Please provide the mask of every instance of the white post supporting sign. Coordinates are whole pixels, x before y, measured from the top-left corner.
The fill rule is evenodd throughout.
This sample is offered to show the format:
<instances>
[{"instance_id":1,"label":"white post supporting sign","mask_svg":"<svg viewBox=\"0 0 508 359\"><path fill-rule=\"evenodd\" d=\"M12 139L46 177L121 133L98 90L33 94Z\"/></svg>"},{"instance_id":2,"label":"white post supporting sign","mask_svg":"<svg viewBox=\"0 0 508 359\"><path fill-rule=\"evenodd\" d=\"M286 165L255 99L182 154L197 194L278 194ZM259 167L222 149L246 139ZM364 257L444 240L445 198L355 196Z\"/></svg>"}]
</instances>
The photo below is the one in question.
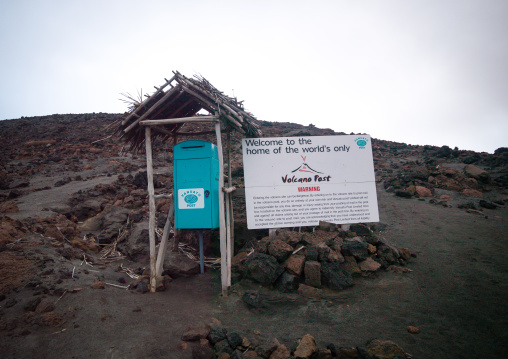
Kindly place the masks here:
<instances>
[{"instance_id":1,"label":"white post supporting sign","mask_svg":"<svg viewBox=\"0 0 508 359\"><path fill-rule=\"evenodd\" d=\"M275 228L318 225L320 221L341 224L379 221L371 139L368 135L290 137L247 139L242 140L247 214L248 229Z\"/></svg>"}]
</instances>

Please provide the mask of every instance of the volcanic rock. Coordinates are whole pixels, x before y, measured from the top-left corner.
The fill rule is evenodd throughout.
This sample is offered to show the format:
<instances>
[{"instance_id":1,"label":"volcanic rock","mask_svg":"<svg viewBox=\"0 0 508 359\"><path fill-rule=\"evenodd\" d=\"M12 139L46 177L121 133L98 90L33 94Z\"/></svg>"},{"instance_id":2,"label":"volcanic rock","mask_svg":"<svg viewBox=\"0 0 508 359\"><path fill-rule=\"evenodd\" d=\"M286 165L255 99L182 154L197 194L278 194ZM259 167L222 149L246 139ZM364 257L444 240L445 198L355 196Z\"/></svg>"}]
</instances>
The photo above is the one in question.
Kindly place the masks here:
<instances>
[{"instance_id":1,"label":"volcanic rock","mask_svg":"<svg viewBox=\"0 0 508 359\"><path fill-rule=\"evenodd\" d=\"M281 344L273 351L269 358L270 359L288 359L291 357L291 353L290 349L285 346L286 345Z\"/></svg>"},{"instance_id":2,"label":"volcanic rock","mask_svg":"<svg viewBox=\"0 0 508 359\"><path fill-rule=\"evenodd\" d=\"M269 238L270 237L265 237L255 243L255 248L256 252L258 252L264 254L268 253L268 247L271 241Z\"/></svg>"},{"instance_id":3,"label":"volcanic rock","mask_svg":"<svg viewBox=\"0 0 508 359\"><path fill-rule=\"evenodd\" d=\"M96 279L92 285L90 286L94 289L105 289L105 283L102 281Z\"/></svg>"},{"instance_id":4,"label":"volcanic rock","mask_svg":"<svg viewBox=\"0 0 508 359\"><path fill-rule=\"evenodd\" d=\"M306 334L301 340L294 354L295 358L310 358L312 354L314 354L317 350L317 348L315 340L310 334Z\"/></svg>"},{"instance_id":5,"label":"volcanic rock","mask_svg":"<svg viewBox=\"0 0 508 359\"><path fill-rule=\"evenodd\" d=\"M416 193L421 197L432 197L432 194L431 190L425 187L421 186L416 186Z\"/></svg>"},{"instance_id":6,"label":"volcanic rock","mask_svg":"<svg viewBox=\"0 0 508 359\"><path fill-rule=\"evenodd\" d=\"M273 256L255 252L244 260L244 275L248 278L252 279L264 285L268 285L273 284L282 273L284 269Z\"/></svg>"},{"instance_id":7,"label":"volcanic rock","mask_svg":"<svg viewBox=\"0 0 508 359\"><path fill-rule=\"evenodd\" d=\"M411 253L409 249L407 248L398 248L398 251L400 256L403 260L408 261L411 257Z\"/></svg>"},{"instance_id":8,"label":"volcanic rock","mask_svg":"<svg viewBox=\"0 0 508 359\"><path fill-rule=\"evenodd\" d=\"M240 350L237 349L233 351L230 355L230 359L244 359L244 355L243 354Z\"/></svg>"},{"instance_id":9,"label":"volcanic rock","mask_svg":"<svg viewBox=\"0 0 508 359\"><path fill-rule=\"evenodd\" d=\"M53 302L47 299L44 299L38 304L35 311L38 313L44 313L51 312L55 310L55 306L54 306Z\"/></svg>"},{"instance_id":10,"label":"volcanic rock","mask_svg":"<svg viewBox=\"0 0 508 359\"><path fill-rule=\"evenodd\" d=\"M268 246L268 253L277 259L278 262L281 263L285 261L290 256L294 249L293 247L283 241L279 239L274 239Z\"/></svg>"},{"instance_id":11,"label":"volcanic rock","mask_svg":"<svg viewBox=\"0 0 508 359\"><path fill-rule=\"evenodd\" d=\"M397 190L396 192L395 190L395 195L399 197L406 198L411 198L413 195L410 191L406 190Z\"/></svg>"},{"instance_id":12,"label":"volcanic rock","mask_svg":"<svg viewBox=\"0 0 508 359\"><path fill-rule=\"evenodd\" d=\"M354 256L357 260L362 261L369 257L368 246L366 241L360 237L356 237L350 238L345 239L341 247L342 249L342 253L346 256Z\"/></svg>"},{"instance_id":13,"label":"volcanic rock","mask_svg":"<svg viewBox=\"0 0 508 359\"><path fill-rule=\"evenodd\" d=\"M226 336L226 338L229 344L232 348L236 348L237 346L241 345L243 340L241 336L237 333L235 332L231 332L233 333L228 333Z\"/></svg>"},{"instance_id":14,"label":"volcanic rock","mask_svg":"<svg viewBox=\"0 0 508 359\"><path fill-rule=\"evenodd\" d=\"M10 191L7 197L9 199L14 199L19 197L23 195L23 192L19 190L13 189L15 190Z\"/></svg>"},{"instance_id":15,"label":"volcanic rock","mask_svg":"<svg viewBox=\"0 0 508 359\"><path fill-rule=\"evenodd\" d=\"M56 327L61 326L64 322L63 316L60 314L53 312L49 312L45 313L42 313L36 320L36 324L40 325L41 326Z\"/></svg>"},{"instance_id":16,"label":"volcanic rock","mask_svg":"<svg viewBox=\"0 0 508 359\"><path fill-rule=\"evenodd\" d=\"M266 307L266 305L259 293L258 291L257 291L250 290L245 292L242 296L242 301L248 305L248 307L257 308L262 308Z\"/></svg>"},{"instance_id":17,"label":"volcanic rock","mask_svg":"<svg viewBox=\"0 0 508 359\"><path fill-rule=\"evenodd\" d=\"M324 243L320 243L314 246L317 249L318 253L318 257L319 261L338 261L342 260L343 262L343 258L341 254L333 250L328 246Z\"/></svg>"},{"instance_id":18,"label":"volcanic rock","mask_svg":"<svg viewBox=\"0 0 508 359\"><path fill-rule=\"evenodd\" d=\"M489 183L491 182L491 178L488 172L474 165L470 164L467 164L464 169L464 173L468 176L480 181L484 183Z\"/></svg>"},{"instance_id":19,"label":"volcanic rock","mask_svg":"<svg viewBox=\"0 0 508 359\"><path fill-rule=\"evenodd\" d=\"M270 342L263 342L256 346L256 352L260 357L265 358L269 358L270 356L280 345L279 341L275 338Z\"/></svg>"},{"instance_id":20,"label":"volcanic rock","mask_svg":"<svg viewBox=\"0 0 508 359\"><path fill-rule=\"evenodd\" d=\"M420 329L414 326L408 326L407 328L408 332L412 334L416 334L420 333Z\"/></svg>"},{"instance_id":21,"label":"volcanic rock","mask_svg":"<svg viewBox=\"0 0 508 359\"><path fill-rule=\"evenodd\" d=\"M381 265L379 262L377 262L371 258L370 257L365 260L359 263L358 265L361 271L367 271L374 272L380 269Z\"/></svg>"},{"instance_id":22,"label":"volcanic rock","mask_svg":"<svg viewBox=\"0 0 508 359\"><path fill-rule=\"evenodd\" d=\"M308 261L318 261L319 257L319 253L317 247L315 246L310 246L305 249L305 254L307 262Z\"/></svg>"},{"instance_id":23,"label":"volcanic rock","mask_svg":"<svg viewBox=\"0 0 508 359\"><path fill-rule=\"evenodd\" d=\"M378 246L377 254L379 259L383 262L391 264L396 263L400 255L397 249L386 241L381 241L381 242Z\"/></svg>"},{"instance_id":24,"label":"volcanic rock","mask_svg":"<svg viewBox=\"0 0 508 359\"><path fill-rule=\"evenodd\" d=\"M296 254L289 257L284 264L284 266L289 272L299 276L300 275L302 274L305 262L305 256L303 255Z\"/></svg>"},{"instance_id":25,"label":"volcanic rock","mask_svg":"<svg viewBox=\"0 0 508 359\"><path fill-rule=\"evenodd\" d=\"M210 329L208 337L210 343L214 344L225 339L227 334L227 329L219 325L213 325Z\"/></svg>"},{"instance_id":26,"label":"volcanic rock","mask_svg":"<svg viewBox=\"0 0 508 359\"><path fill-rule=\"evenodd\" d=\"M370 356L374 359L393 359L399 356L405 358L405 351L393 342L388 340L383 340L375 339L367 343L366 348Z\"/></svg>"},{"instance_id":27,"label":"volcanic rock","mask_svg":"<svg viewBox=\"0 0 508 359\"><path fill-rule=\"evenodd\" d=\"M46 237L52 238L60 242L64 241L65 239L65 237L59 229L58 227L52 224L48 224L50 225L47 225L45 230L44 235Z\"/></svg>"},{"instance_id":28,"label":"volcanic rock","mask_svg":"<svg viewBox=\"0 0 508 359\"><path fill-rule=\"evenodd\" d=\"M22 236L27 232L27 229L21 221L12 218L7 216L2 216L4 217L0 217L0 243L8 243L12 241L17 239Z\"/></svg>"},{"instance_id":29,"label":"volcanic rock","mask_svg":"<svg viewBox=\"0 0 508 359\"><path fill-rule=\"evenodd\" d=\"M146 189L148 185L147 172L145 171L141 171L136 174L132 182L132 184L136 186L141 189ZM164 185L159 181L158 176L154 175L153 180L154 188L162 188Z\"/></svg>"},{"instance_id":30,"label":"volcanic rock","mask_svg":"<svg viewBox=\"0 0 508 359\"><path fill-rule=\"evenodd\" d=\"M168 251L166 258L164 262L164 271L171 276L185 276L197 274L200 272L200 264L183 254L179 252Z\"/></svg>"},{"instance_id":31,"label":"volcanic rock","mask_svg":"<svg viewBox=\"0 0 508 359\"><path fill-rule=\"evenodd\" d=\"M343 238L337 237L332 239L327 242L328 246L333 250L338 253L341 253L341 247L343 243Z\"/></svg>"},{"instance_id":32,"label":"volcanic rock","mask_svg":"<svg viewBox=\"0 0 508 359\"><path fill-rule=\"evenodd\" d=\"M19 212L19 209L15 202L11 201L7 201L7 202L0 203L0 213L15 213Z\"/></svg>"},{"instance_id":33,"label":"volcanic rock","mask_svg":"<svg viewBox=\"0 0 508 359\"><path fill-rule=\"evenodd\" d=\"M351 224L349 230L350 231L356 233L357 236L368 236L372 235L372 232L367 225L363 224Z\"/></svg>"},{"instance_id":34,"label":"volcanic rock","mask_svg":"<svg viewBox=\"0 0 508 359\"><path fill-rule=\"evenodd\" d=\"M304 268L305 284L314 287L319 288L321 285L321 265L319 262L315 261L307 261Z\"/></svg>"},{"instance_id":35,"label":"volcanic rock","mask_svg":"<svg viewBox=\"0 0 508 359\"><path fill-rule=\"evenodd\" d=\"M298 294L299 294L304 297L311 298L321 298L323 295L323 291L317 288L306 285L302 283L301 283L298 288Z\"/></svg>"},{"instance_id":36,"label":"volcanic rock","mask_svg":"<svg viewBox=\"0 0 508 359\"><path fill-rule=\"evenodd\" d=\"M214 344L216 345L214 347L216 353L218 354L222 353L226 353L231 355L233 352L233 350L229 344L226 338Z\"/></svg>"},{"instance_id":37,"label":"volcanic rock","mask_svg":"<svg viewBox=\"0 0 508 359\"><path fill-rule=\"evenodd\" d=\"M299 276L292 274L289 273L285 271L282 274L276 282L275 287L279 291L288 293L291 292L295 292L298 288L300 281L300 280Z\"/></svg>"},{"instance_id":38,"label":"volcanic rock","mask_svg":"<svg viewBox=\"0 0 508 359\"><path fill-rule=\"evenodd\" d=\"M231 259L231 266L233 267L237 267L246 257L247 259L247 253L245 252L240 252Z\"/></svg>"},{"instance_id":39,"label":"volcanic rock","mask_svg":"<svg viewBox=\"0 0 508 359\"><path fill-rule=\"evenodd\" d=\"M320 348L319 347L312 357L314 359L332 359L333 357L332 353L330 349Z\"/></svg>"},{"instance_id":40,"label":"volcanic rock","mask_svg":"<svg viewBox=\"0 0 508 359\"><path fill-rule=\"evenodd\" d=\"M341 263L337 262L321 262L321 268L322 282L327 286L332 289L341 290L345 288L353 285L353 279L350 273L345 268Z\"/></svg>"},{"instance_id":41,"label":"volcanic rock","mask_svg":"<svg viewBox=\"0 0 508 359\"><path fill-rule=\"evenodd\" d=\"M182 335L181 339L184 341L197 341L201 339L205 339L209 334L210 332L210 328L208 325L202 324L204 325L194 326L190 326L185 329Z\"/></svg>"},{"instance_id":42,"label":"volcanic rock","mask_svg":"<svg viewBox=\"0 0 508 359\"><path fill-rule=\"evenodd\" d=\"M345 257L345 261L343 264L344 267L350 274L361 273L361 271L355 258L356 257L351 256L347 256Z\"/></svg>"}]
</instances>

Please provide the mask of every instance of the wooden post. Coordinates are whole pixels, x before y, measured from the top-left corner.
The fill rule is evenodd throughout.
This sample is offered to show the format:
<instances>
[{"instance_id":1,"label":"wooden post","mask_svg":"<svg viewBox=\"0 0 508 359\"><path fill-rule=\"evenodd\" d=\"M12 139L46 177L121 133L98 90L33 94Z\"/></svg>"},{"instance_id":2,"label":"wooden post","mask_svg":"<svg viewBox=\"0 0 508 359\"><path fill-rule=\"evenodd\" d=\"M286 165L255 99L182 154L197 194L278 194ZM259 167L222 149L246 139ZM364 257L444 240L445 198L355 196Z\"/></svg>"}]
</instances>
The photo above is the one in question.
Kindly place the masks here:
<instances>
[{"instance_id":1,"label":"wooden post","mask_svg":"<svg viewBox=\"0 0 508 359\"><path fill-rule=\"evenodd\" d=\"M226 192L225 195L226 217L226 234L227 256L227 264L228 270L227 283L228 287L231 286L231 271L228 269L231 268L231 261L233 250L233 239L231 235L231 226L232 216L231 212L230 199L231 195L230 192ZM228 127L227 136L227 151L228 173L228 188L232 187L231 186L231 164L230 157L231 159L230 150L230 132Z\"/></svg>"},{"instance_id":2,"label":"wooden post","mask_svg":"<svg viewBox=\"0 0 508 359\"><path fill-rule=\"evenodd\" d=\"M155 243L155 201L154 194L153 173L152 152L151 133L151 129L148 125L145 130L145 143L147 163L147 176L148 184L149 206L149 232L150 254L150 288L151 292L156 292L156 266Z\"/></svg>"},{"instance_id":3,"label":"wooden post","mask_svg":"<svg viewBox=\"0 0 508 359\"><path fill-rule=\"evenodd\" d=\"M226 226L225 224L226 232L226 250L227 254L226 259L227 263L226 264L228 269L227 274L227 286L230 287L231 285L231 270L230 272L231 265L231 261L232 253L231 248L232 248L230 228L231 218L230 208L229 203L230 193L223 193L223 198L225 198L226 218Z\"/></svg>"},{"instance_id":4,"label":"wooden post","mask_svg":"<svg viewBox=\"0 0 508 359\"><path fill-rule=\"evenodd\" d=\"M229 194L228 200L228 204L230 209L230 215L231 221L228 230L230 231L231 243L231 247L230 251L233 256L234 254L234 216L232 198L232 194ZM231 131L228 127L227 137L228 157L228 188L233 186L232 182L232 178L231 155Z\"/></svg>"},{"instance_id":5,"label":"wooden post","mask_svg":"<svg viewBox=\"0 0 508 359\"><path fill-rule=\"evenodd\" d=\"M171 227L171 220L174 214L174 201L173 196L170 195L171 202L170 203L167 219L165 224L157 258L156 263L156 276L161 276L163 271L163 266L164 260L168 245L168 240L169 234Z\"/></svg>"},{"instance_id":6,"label":"wooden post","mask_svg":"<svg viewBox=\"0 0 508 359\"><path fill-rule=\"evenodd\" d=\"M220 125L220 121L215 123L215 128L217 140L218 153L219 165L219 213L220 235L221 268L221 276L222 292L223 296L227 296L228 278L228 272L230 272L230 269L227 265L227 254L226 231L225 217L224 210L224 194L223 190L224 184L224 164L222 146Z\"/></svg>"}]
</instances>

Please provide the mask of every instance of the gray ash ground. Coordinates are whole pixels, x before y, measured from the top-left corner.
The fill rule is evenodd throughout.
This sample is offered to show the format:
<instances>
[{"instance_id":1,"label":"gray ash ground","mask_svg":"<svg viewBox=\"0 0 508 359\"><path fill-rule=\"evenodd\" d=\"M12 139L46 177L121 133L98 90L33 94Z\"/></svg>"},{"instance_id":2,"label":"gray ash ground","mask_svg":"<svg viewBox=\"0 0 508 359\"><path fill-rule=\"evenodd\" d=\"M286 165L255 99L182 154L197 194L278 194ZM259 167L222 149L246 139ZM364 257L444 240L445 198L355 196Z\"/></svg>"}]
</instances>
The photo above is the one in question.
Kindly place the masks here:
<instances>
[{"instance_id":1,"label":"gray ash ground","mask_svg":"<svg viewBox=\"0 0 508 359\"><path fill-rule=\"evenodd\" d=\"M133 280L123 268L142 276L148 267L147 207L144 154L121 154L122 144L116 142L111 125L116 115L104 114L73 114L0 121L0 352L2 358L141 358L190 358L211 349L210 341L181 341L186 328L211 323L249 340L238 347L247 355L265 355L274 339L289 352L293 355L308 333L315 338L318 358L332 354L330 343L339 350L338 355L366 355L374 338L392 341L416 358L508 357L508 311L504 302L508 293L507 236L507 210L508 150L500 147L494 155L444 147L415 146L374 139L373 146L381 223L369 225L372 234L355 235L346 228L306 228L303 233L280 230L278 246L267 247L265 231L248 231L245 227L245 202L235 196L236 252L239 256L228 298L220 295L219 271L209 269L205 275L196 275L196 264L183 255L168 254L166 290L153 294L146 293L146 279ZM321 284L311 280L311 272L294 274L295 267L287 268L287 244L293 249L305 245L300 254L311 270L335 261L349 270L353 285L334 291L325 279ZM252 249L270 258L276 272L292 280L281 286L279 276L272 282L253 275L241 253L249 253ZM337 134L330 130L287 123L261 122L265 136L309 136ZM172 181L172 153L167 145L159 144L154 158L158 193L169 193ZM366 253L346 250L344 243L357 237L372 246L367 256L380 265L378 269L358 271ZM243 186L243 175L239 136L233 139L233 184ZM395 249L407 248L413 257L387 259L379 241L385 241ZM101 260L98 251L116 242L122 260ZM206 235L207 253L217 256L217 232ZM158 225L163 226L169 202L158 200ZM187 232L183 241L195 246L195 235ZM419 334L409 333L409 326L419 328ZM131 284L132 289L119 288Z\"/></svg>"}]
</instances>

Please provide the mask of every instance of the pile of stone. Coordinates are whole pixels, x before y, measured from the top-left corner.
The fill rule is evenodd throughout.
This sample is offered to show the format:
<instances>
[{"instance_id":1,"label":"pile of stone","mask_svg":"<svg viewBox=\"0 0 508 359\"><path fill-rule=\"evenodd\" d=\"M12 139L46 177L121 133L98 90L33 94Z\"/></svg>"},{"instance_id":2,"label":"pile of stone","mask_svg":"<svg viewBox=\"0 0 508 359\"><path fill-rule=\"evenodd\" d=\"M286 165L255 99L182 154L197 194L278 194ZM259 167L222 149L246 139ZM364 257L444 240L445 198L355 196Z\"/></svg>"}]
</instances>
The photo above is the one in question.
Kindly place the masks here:
<instances>
[{"instance_id":1,"label":"pile of stone","mask_svg":"<svg viewBox=\"0 0 508 359\"><path fill-rule=\"evenodd\" d=\"M324 287L336 290L340 290L353 285L353 275L367 275L382 269L397 271L409 271L404 266L411 256L409 249L405 248L397 248L374 234L368 226L364 224L344 225L340 226L326 223L322 223L314 232L299 232L287 230L279 230L274 240L267 237L249 242L232 260L233 281L238 281L244 279L252 280L267 286L273 286L279 291L288 293L297 291L306 296L319 296L317 289Z\"/></svg>"},{"instance_id":2,"label":"pile of stone","mask_svg":"<svg viewBox=\"0 0 508 359\"><path fill-rule=\"evenodd\" d=\"M491 178L488 172L472 164L466 165L462 171L456 169L445 165L441 166L408 164L403 167L395 177L385 180L384 185L385 189L389 192L394 192L397 196L409 198L416 195L420 197L432 197L434 189L438 188L451 191L460 192L467 196L474 197L482 197L483 191L487 189L491 182Z\"/></svg>"},{"instance_id":3,"label":"pile of stone","mask_svg":"<svg viewBox=\"0 0 508 359\"><path fill-rule=\"evenodd\" d=\"M469 212L481 214L478 210L487 209L494 209L504 206L508 201L501 197L497 197L493 191L494 186L502 180L499 176L494 180L489 172L472 164L452 167L446 164L434 166L411 163L401 168L397 175L384 179L384 187L387 192L393 192L396 196L404 198L417 198L421 200L429 198L429 203L450 207L456 198L457 207L465 209ZM488 193L487 198L484 193Z\"/></svg>"},{"instance_id":4,"label":"pile of stone","mask_svg":"<svg viewBox=\"0 0 508 359\"><path fill-rule=\"evenodd\" d=\"M182 350L188 350L188 342L194 343L191 350L193 359L208 359L212 358L225 359L241 359L245 358L260 359L279 359L302 358L323 359L340 358L383 359L399 359L412 358L403 349L392 341L376 339L368 341L365 345L354 347L343 347L331 343L322 348L318 346L314 337L308 333L295 343L283 344L276 338L265 340L259 331L246 336L242 336L236 332L230 332L216 320L216 322L204 325L187 327L182 336Z\"/></svg>"}]
</instances>

